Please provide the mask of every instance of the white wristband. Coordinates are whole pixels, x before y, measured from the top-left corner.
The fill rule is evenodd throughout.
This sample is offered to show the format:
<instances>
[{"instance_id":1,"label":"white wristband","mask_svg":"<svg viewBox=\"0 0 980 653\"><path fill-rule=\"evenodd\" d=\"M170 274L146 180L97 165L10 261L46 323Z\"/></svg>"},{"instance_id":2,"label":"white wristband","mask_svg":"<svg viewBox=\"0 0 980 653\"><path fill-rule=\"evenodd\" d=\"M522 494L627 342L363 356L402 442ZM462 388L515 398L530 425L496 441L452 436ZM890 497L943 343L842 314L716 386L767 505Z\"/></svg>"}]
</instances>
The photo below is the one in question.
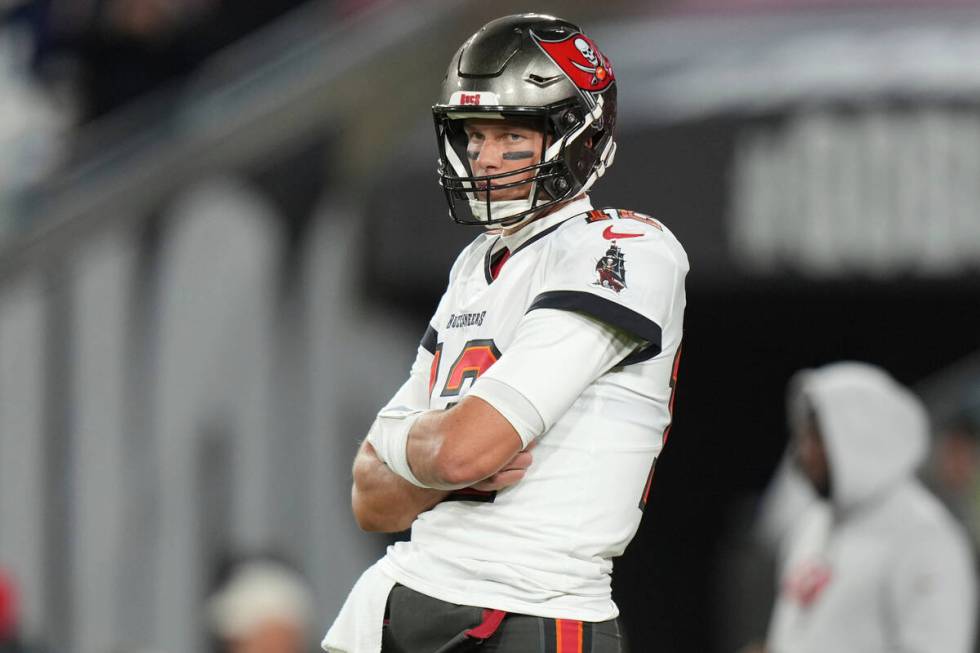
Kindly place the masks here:
<instances>
[{"instance_id":1,"label":"white wristband","mask_svg":"<svg viewBox=\"0 0 980 653\"><path fill-rule=\"evenodd\" d=\"M374 448L378 457L382 462L386 463L390 470L414 485L423 488L430 488L416 478L410 467L407 456L407 443L410 431L416 420L422 415L424 411L404 408L396 408L383 410L372 425L367 436L367 440Z\"/></svg>"}]
</instances>

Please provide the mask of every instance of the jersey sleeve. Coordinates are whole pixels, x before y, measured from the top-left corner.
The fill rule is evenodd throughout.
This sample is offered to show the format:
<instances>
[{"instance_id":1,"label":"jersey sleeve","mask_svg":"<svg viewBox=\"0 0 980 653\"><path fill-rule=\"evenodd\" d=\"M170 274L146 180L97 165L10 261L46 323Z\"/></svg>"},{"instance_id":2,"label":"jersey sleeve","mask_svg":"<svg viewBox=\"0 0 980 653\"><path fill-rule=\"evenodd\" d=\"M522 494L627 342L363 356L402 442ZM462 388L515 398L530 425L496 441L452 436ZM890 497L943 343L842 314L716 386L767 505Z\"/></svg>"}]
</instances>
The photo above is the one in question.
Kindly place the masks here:
<instances>
[{"instance_id":1,"label":"jersey sleeve","mask_svg":"<svg viewBox=\"0 0 980 653\"><path fill-rule=\"evenodd\" d=\"M683 283L687 270L686 256L670 235L657 227L632 220L604 220L596 223L573 225L557 242L550 255L541 283L528 311L544 308L577 312L591 317L629 334L642 343L622 364L641 362L660 354L664 329L669 320L683 309Z\"/></svg>"},{"instance_id":2,"label":"jersey sleeve","mask_svg":"<svg viewBox=\"0 0 980 653\"><path fill-rule=\"evenodd\" d=\"M637 342L632 336L589 316L573 312L546 309L530 312L520 324L513 344L501 358L475 382L469 394L484 399L509 420L526 446L535 438L552 427L588 386L635 349Z\"/></svg>"},{"instance_id":3,"label":"jersey sleeve","mask_svg":"<svg viewBox=\"0 0 980 653\"><path fill-rule=\"evenodd\" d=\"M378 413L380 415L400 411L414 411L425 410L429 408L429 394L428 389L430 372L433 360L433 354L428 351L420 344L408 378L399 389Z\"/></svg>"}]
</instances>

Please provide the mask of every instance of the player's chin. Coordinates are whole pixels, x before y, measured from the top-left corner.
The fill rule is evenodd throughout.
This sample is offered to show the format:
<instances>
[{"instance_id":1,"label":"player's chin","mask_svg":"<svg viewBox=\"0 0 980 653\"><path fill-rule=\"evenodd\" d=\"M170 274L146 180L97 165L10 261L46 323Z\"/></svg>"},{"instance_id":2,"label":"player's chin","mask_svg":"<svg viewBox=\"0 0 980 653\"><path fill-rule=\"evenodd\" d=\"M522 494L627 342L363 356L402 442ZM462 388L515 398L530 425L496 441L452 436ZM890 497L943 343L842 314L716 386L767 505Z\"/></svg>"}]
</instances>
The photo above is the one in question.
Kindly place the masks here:
<instances>
[{"instance_id":1,"label":"player's chin","mask_svg":"<svg viewBox=\"0 0 980 653\"><path fill-rule=\"evenodd\" d=\"M529 193L527 188L515 188L497 191L493 191L490 193L491 201L502 201L523 200L527 199Z\"/></svg>"},{"instance_id":2,"label":"player's chin","mask_svg":"<svg viewBox=\"0 0 980 653\"><path fill-rule=\"evenodd\" d=\"M490 201L502 201L523 200L527 199L530 193L530 183L522 183L513 187L493 189L492 185L489 194ZM486 183L482 182L477 184L478 191L469 193L471 199L483 202L487 201L487 194ZM506 183L513 183L520 180L506 180Z\"/></svg>"}]
</instances>

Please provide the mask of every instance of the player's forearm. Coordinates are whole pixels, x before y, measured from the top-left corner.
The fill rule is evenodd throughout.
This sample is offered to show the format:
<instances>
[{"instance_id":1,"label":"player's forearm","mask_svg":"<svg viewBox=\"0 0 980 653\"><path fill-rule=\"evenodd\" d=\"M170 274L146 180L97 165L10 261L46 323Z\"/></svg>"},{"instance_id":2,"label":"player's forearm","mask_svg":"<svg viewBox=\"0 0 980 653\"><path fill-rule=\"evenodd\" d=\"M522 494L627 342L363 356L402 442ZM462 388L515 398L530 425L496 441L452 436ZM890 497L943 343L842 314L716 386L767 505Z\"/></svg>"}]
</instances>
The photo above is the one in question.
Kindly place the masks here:
<instances>
[{"instance_id":1,"label":"player's forearm","mask_svg":"<svg viewBox=\"0 0 980 653\"><path fill-rule=\"evenodd\" d=\"M464 487L481 479L470 479L465 476L472 473L465 470L462 461L454 459L456 448L452 446L452 435L443 428L447 411L433 411L420 416L411 429L407 443L407 456L412 472L420 482L433 487L454 488Z\"/></svg>"},{"instance_id":2,"label":"player's forearm","mask_svg":"<svg viewBox=\"0 0 980 653\"><path fill-rule=\"evenodd\" d=\"M364 442L355 460L353 471L354 481L352 489L352 508L358 524L363 530L379 532L397 532L408 529L419 514L431 508L445 497L446 492L418 487L399 477L378 459L370 443Z\"/></svg>"},{"instance_id":3,"label":"player's forearm","mask_svg":"<svg viewBox=\"0 0 980 653\"><path fill-rule=\"evenodd\" d=\"M468 487L495 474L523 448L522 441L508 421L485 401L474 397L468 397L449 410L427 412L416 419L407 440L407 456L412 472L418 480L428 486L449 489Z\"/></svg>"}]
</instances>

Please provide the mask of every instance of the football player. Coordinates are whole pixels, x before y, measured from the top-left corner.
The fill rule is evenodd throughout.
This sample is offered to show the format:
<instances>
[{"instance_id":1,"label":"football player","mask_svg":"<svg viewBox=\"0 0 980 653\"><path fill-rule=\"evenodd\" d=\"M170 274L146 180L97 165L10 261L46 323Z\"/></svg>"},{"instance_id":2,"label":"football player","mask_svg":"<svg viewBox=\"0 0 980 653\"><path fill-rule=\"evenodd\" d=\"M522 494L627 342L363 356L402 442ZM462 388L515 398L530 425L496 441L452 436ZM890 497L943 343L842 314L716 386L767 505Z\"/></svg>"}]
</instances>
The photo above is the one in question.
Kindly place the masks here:
<instances>
[{"instance_id":1,"label":"football player","mask_svg":"<svg viewBox=\"0 0 980 653\"><path fill-rule=\"evenodd\" d=\"M424 335L408 380L378 415L354 462L353 510L362 529L384 531L412 530L410 541L397 543L359 579L323 642L326 651L418 653L467 650L479 644L484 651L621 652L628 650L611 591L612 559L622 553L636 531L647 500L655 462L667 438L681 342L688 260L682 247L662 223L637 212L592 206L587 192L614 161L617 83L611 62L577 26L555 17L526 13L491 21L465 42L450 63L439 102L433 107L440 157L440 180L453 220L483 228L452 266L447 288Z\"/></svg>"}]
</instances>

